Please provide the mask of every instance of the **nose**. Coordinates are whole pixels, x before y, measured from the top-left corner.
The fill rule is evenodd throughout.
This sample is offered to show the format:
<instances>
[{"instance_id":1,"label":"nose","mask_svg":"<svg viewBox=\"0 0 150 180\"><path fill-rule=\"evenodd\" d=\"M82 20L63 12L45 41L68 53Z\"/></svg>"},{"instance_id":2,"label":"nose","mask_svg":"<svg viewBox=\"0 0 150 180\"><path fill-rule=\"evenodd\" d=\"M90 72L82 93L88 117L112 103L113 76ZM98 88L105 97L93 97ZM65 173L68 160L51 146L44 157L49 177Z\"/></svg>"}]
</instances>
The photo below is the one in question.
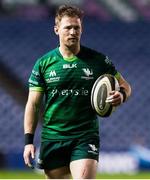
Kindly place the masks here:
<instances>
[{"instance_id":1,"label":"nose","mask_svg":"<svg viewBox=\"0 0 150 180\"><path fill-rule=\"evenodd\" d=\"M70 29L70 34L72 35L76 34L76 30L73 28Z\"/></svg>"}]
</instances>

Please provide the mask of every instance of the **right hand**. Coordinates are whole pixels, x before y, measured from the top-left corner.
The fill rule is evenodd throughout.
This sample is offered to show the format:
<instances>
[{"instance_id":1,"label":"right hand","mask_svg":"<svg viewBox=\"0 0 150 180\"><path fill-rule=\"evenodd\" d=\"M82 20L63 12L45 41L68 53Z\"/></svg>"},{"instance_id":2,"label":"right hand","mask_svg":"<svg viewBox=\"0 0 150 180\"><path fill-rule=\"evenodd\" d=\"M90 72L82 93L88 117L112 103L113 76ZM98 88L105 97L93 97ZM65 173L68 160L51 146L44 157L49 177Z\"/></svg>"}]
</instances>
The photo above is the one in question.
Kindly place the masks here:
<instances>
[{"instance_id":1,"label":"right hand","mask_svg":"<svg viewBox=\"0 0 150 180\"><path fill-rule=\"evenodd\" d=\"M31 168L34 168L31 162L31 158L34 159L35 157L35 150L36 150L34 145L32 144L27 144L29 145L25 145L24 149L23 158L24 156L24 161L27 166Z\"/></svg>"}]
</instances>

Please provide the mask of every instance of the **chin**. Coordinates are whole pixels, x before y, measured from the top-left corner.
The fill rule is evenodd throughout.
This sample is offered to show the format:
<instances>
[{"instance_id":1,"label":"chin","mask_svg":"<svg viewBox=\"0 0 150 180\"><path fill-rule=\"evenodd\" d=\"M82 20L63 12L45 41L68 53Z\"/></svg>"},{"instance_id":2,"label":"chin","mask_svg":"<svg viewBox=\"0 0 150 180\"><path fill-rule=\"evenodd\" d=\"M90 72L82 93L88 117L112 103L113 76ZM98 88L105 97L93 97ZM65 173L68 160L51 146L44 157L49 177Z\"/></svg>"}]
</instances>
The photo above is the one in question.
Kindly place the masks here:
<instances>
[{"instance_id":1,"label":"chin","mask_svg":"<svg viewBox=\"0 0 150 180\"><path fill-rule=\"evenodd\" d=\"M67 46L70 47L74 46L78 46L79 42L77 41L73 42L71 42L67 43Z\"/></svg>"}]
</instances>

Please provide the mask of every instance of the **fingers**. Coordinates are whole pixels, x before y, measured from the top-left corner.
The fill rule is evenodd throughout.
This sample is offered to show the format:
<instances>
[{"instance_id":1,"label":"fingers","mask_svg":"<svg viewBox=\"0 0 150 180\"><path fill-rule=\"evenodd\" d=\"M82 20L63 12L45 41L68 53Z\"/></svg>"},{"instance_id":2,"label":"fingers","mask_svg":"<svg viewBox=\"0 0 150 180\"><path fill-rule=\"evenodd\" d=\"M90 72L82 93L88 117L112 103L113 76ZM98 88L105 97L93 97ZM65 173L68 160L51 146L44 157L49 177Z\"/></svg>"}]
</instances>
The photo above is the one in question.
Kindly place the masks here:
<instances>
[{"instance_id":1,"label":"fingers","mask_svg":"<svg viewBox=\"0 0 150 180\"><path fill-rule=\"evenodd\" d=\"M112 94L111 96L107 97L106 101L104 102L108 103L112 103L114 98Z\"/></svg>"},{"instance_id":2,"label":"fingers","mask_svg":"<svg viewBox=\"0 0 150 180\"><path fill-rule=\"evenodd\" d=\"M35 157L35 152L33 148L31 151L31 156L33 160Z\"/></svg>"},{"instance_id":3,"label":"fingers","mask_svg":"<svg viewBox=\"0 0 150 180\"><path fill-rule=\"evenodd\" d=\"M34 169L33 163L32 165L31 163L27 165L29 168Z\"/></svg>"},{"instance_id":4,"label":"fingers","mask_svg":"<svg viewBox=\"0 0 150 180\"><path fill-rule=\"evenodd\" d=\"M31 158L34 159L35 157L35 149L33 145L26 145L24 151L24 156L23 154L25 164L29 167L33 169L34 167L32 163L31 162Z\"/></svg>"},{"instance_id":5,"label":"fingers","mask_svg":"<svg viewBox=\"0 0 150 180\"><path fill-rule=\"evenodd\" d=\"M121 104L123 100L122 94L120 92L116 91L112 91L110 94L110 95L106 100L105 102L107 103L111 103L113 106L117 106Z\"/></svg>"}]
</instances>

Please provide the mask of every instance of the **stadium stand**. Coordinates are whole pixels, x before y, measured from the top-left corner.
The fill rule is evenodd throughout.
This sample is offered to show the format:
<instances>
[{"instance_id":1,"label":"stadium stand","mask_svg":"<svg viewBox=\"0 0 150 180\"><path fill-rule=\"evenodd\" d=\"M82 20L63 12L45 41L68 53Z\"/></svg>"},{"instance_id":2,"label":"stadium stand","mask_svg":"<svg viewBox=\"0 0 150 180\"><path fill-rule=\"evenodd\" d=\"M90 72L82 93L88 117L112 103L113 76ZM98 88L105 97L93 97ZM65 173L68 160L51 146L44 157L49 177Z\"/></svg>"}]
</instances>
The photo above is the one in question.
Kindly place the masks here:
<instances>
[{"instance_id":1,"label":"stadium stand","mask_svg":"<svg viewBox=\"0 0 150 180\"><path fill-rule=\"evenodd\" d=\"M135 21L142 20L140 19L145 20L145 19L150 20L150 0L70 0L39 0L26 0L28 1L22 0L23 1L15 0L1 0L0 3L0 15L9 15L25 17L31 19L48 18L54 12L56 7L61 4L68 4L68 3L80 6L85 10L86 14L92 16L96 16L102 20L118 20L130 22Z\"/></svg>"},{"instance_id":2,"label":"stadium stand","mask_svg":"<svg viewBox=\"0 0 150 180\"><path fill-rule=\"evenodd\" d=\"M150 63L149 59L150 53L149 49L150 27L148 16L142 16L147 18L146 20L137 21L137 17L142 15L136 9L136 14L140 14L135 18L135 22L129 22L113 21L113 17L109 8L106 8L103 3L97 7L97 1L88 1L89 5L85 8L88 9L88 6L93 6L92 7L88 15L93 15L85 18L84 27L84 32L82 38L82 43L106 54L111 57L112 60L119 70L127 79L131 83L133 92L132 96L127 103L122 105L122 107L117 109L115 113L109 118L100 120L101 151L126 151L133 143L138 143L150 148L150 123L149 104L150 94L149 96L150 83L147 77L150 77L150 73L149 69ZM10 81L0 78L0 141L0 154L13 153L22 153L24 143L23 134L23 116L25 101L25 97L20 101L16 97L13 92L17 93L21 96L26 93L28 85L27 82L33 65L38 57L39 57L49 50L57 46L57 38L53 32L53 17L42 20L32 20L17 18L1 17L0 21L0 76L2 77L2 63L7 68L6 73L10 78L12 85L11 87L7 86ZM135 4L130 4L130 6L135 7ZM16 84L17 80L20 90ZM38 144L38 140L34 141Z\"/></svg>"},{"instance_id":3,"label":"stadium stand","mask_svg":"<svg viewBox=\"0 0 150 180\"><path fill-rule=\"evenodd\" d=\"M137 0L130 0L131 5L134 6L141 15L142 16L147 19L150 19L150 0L145 0L141 1Z\"/></svg>"}]
</instances>

